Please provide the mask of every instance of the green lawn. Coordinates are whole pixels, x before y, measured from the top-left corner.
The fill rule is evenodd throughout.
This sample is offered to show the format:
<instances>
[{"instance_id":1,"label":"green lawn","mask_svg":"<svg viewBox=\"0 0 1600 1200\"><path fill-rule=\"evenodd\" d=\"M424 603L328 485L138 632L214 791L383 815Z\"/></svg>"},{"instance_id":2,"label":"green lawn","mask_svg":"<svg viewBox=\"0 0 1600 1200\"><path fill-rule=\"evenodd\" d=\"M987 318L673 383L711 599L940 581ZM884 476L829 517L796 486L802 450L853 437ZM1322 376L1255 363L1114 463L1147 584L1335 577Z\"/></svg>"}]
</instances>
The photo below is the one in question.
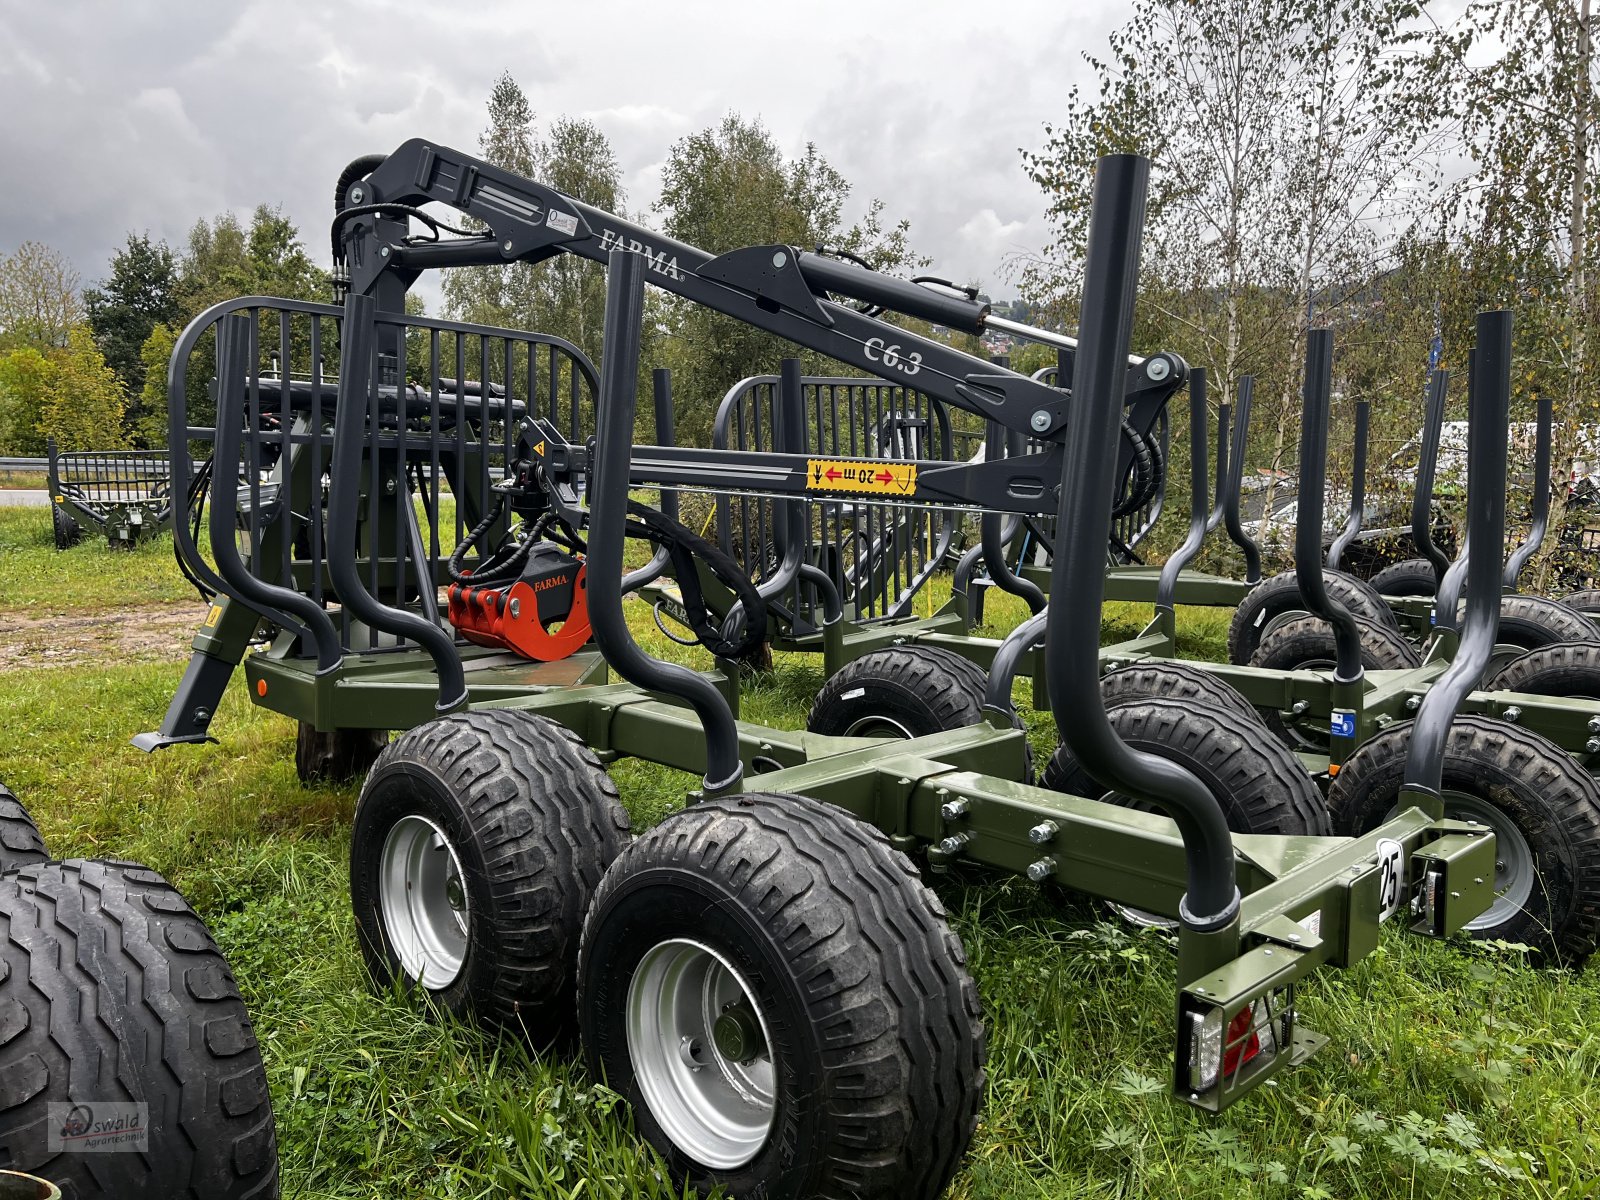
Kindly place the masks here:
<instances>
[{"instance_id":1,"label":"green lawn","mask_svg":"<svg viewBox=\"0 0 1600 1200\"><path fill-rule=\"evenodd\" d=\"M959 1197L1466 1197L1594 1195L1600 1170L1600 967L1570 975L1527 968L1510 952L1387 934L1378 952L1355 970L1319 975L1300 998L1304 1021L1332 1038L1318 1058L1215 1119L1168 1098L1174 959L1161 935L1129 933L1086 900L1055 907L1025 883L938 879L981 988L989 1030L988 1096L980 1131L952 1194ZM232 962L262 1038L276 1105L287 1195L323 1197L623 1197L671 1195L658 1162L573 1053L540 1057L421 1012L401 996L372 994L360 966L346 894L346 844L357 787L303 789L293 777L293 727L232 691L212 727L222 744L141 756L126 739L157 724L184 666L176 660L8 672L0 689L0 774L33 810L55 854L135 857L170 875L206 918ZM0 616L118 607L186 596L165 540L129 555L87 544L58 557L48 544L48 512L0 511ZM781 657L772 676L749 692L746 715L797 727L822 680L814 661ZM691 780L641 763L620 763L613 772L640 826L677 806ZM1214 613L1184 619L1190 651L1218 657L1226 624ZM1126 636L1143 615L1130 605L1109 615L1107 636ZM1030 717L1038 751L1049 749L1049 720ZM995 603L996 621L1016 614Z\"/></svg>"}]
</instances>

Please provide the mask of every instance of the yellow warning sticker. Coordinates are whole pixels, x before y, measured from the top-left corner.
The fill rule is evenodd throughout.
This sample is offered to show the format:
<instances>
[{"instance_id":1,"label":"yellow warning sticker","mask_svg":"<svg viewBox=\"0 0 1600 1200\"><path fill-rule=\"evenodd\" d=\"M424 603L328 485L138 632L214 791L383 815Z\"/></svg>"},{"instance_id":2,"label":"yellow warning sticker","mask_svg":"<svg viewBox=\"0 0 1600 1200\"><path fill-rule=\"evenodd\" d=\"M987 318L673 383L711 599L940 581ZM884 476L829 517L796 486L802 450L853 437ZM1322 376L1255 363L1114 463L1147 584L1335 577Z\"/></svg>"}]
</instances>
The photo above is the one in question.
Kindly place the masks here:
<instances>
[{"instance_id":1,"label":"yellow warning sticker","mask_svg":"<svg viewBox=\"0 0 1600 1200\"><path fill-rule=\"evenodd\" d=\"M533 446L533 452L541 457L545 457L546 444L543 439Z\"/></svg>"},{"instance_id":2,"label":"yellow warning sticker","mask_svg":"<svg viewBox=\"0 0 1600 1200\"><path fill-rule=\"evenodd\" d=\"M204 627L208 628L212 628L216 627L222 614L222 609L218 606L212 606L209 610L204 621Z\"/></svg>"},{"instance_id":3,"label":"yellow warning sticker","mask_svg":"<svg viewBox=\"0 0 1600 1200\"><path fill-rule=\"evenodd\" d=\"M868 460L808 459L807 490L836 491L904 496L915 492L917 469L916 464Z\"/></svg>"}]
</instances>

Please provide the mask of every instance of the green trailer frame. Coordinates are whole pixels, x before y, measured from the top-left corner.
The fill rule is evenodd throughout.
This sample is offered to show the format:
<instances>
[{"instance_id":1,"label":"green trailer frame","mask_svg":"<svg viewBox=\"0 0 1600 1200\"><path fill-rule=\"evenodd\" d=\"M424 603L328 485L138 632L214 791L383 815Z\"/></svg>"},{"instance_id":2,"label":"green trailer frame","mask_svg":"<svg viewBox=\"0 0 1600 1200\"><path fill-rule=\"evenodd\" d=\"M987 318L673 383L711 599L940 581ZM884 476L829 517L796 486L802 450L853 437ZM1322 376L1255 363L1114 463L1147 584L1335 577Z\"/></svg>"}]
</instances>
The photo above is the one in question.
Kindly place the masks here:
<instances>
[{"instance_id":1,"label":"green trailer frame","mask_svg":"<svg viewBox=\"0 0 1600 1200\"><path fill-rule=\"evenodd\" d=\"M325 731L408 728L463 709L521 709L565 724L607 761L628 756L703 775L707 785L687 799L747 789L798 793L825 801L881 829L897 848L940 867L960 860L1173 917L1179 954L1173 1092L1191 1105L1217 1112L1311 1053L1322 1039L1299 1024L1293 988L1321 966L1350 966L1372 951L1388 918L1423 936L1448 937L1493 900L1494 835L1483 826L1445 819L1436 781L1407 787L1405 810L1362 838L1228 836L1217 801L1190 775L1164 768L1150 793L1172 818L1058 793L1027 782L1025 735L1005 717L912 740L824 737L736 721L738 695L732 670L698 674L645 659L624 629L595 622L596 649L548 664L460 644L443 632L434 609L442 478L473 522L510 464L514 426L557 391L519 390L512 348L496 393L485 368L475 394L440 386L440 337L500 338L533 358L550 340L405 315L405 225L375 213L352 222L362 263L391 263L356 281L343 310L338 383L318 377L329 309L256 297L207 312L181 337L170 376L176 446L197 435L214 438L214 470L227 479L258 441L278 451L271 482L211 498L212 565L181 532L190 567L221 593L194 641L195 655L161 732L135 739L145 749L209 739L210 701L241 663L253 702ZM1078 627L1089 658L1074 668L1059 654L1038 669L1057 688L1098 696L1092 646L1102 599L1101 553L1106 542L1146 163L1129 156L1105 160L1098 176L1075 418L1044 461L1061 474L1060 516L1093 551L1058 556L1051 607ZM564 246L551 219L525 253L593 249L608 261L607 344L591 470L589 567L597 580L622 576L620 507L630 484L671 483L690 470L749 470L738 453L631 447L644 281L646 256L583 231ZM446 148L405 146L359 186L400 205L428 198L413 182L448 162L468 184L454 205L492 223L490 236L423 247L429 267L482 262L480 243L511 248L505 194L525 196L517 212L576 210L579 231L603 219L570 199ZM218 415L212 429L188 427L183 414L189 354L215 333ZM407 336L432 344L431 384L416 390L384 366L402 361ZM1236 1017L1248 1009L1268 1048L1236 1066L1228 1065ZM263 313L277 316L285 376L262 378ZM735 297L741 286L724 261L680 251L675 270L716 275ZM306 386L288 378L294 332L286 313L309 321ZM1148 771L1151 759L1118 743L1101 718L1115 770ZM819 291L811 301L826 322L871 321ZM835 610L823 636L833 655L852 653L851 634ZM265 432L252 407L276 398L286 419ZM751 258L778 263L788 251L766 246ZM993 379L993 367L972 359L969 378ZM1433 688L1427 704L1447 709L1450 688ZM779 479L777 454L755 464ZM827 293L854 286L830 275ZM598 513L611 513L603 546ZM574 396L587 377L573 366ZM611 682L613 668L636 680Z\"/></svg>"}]
</instances>

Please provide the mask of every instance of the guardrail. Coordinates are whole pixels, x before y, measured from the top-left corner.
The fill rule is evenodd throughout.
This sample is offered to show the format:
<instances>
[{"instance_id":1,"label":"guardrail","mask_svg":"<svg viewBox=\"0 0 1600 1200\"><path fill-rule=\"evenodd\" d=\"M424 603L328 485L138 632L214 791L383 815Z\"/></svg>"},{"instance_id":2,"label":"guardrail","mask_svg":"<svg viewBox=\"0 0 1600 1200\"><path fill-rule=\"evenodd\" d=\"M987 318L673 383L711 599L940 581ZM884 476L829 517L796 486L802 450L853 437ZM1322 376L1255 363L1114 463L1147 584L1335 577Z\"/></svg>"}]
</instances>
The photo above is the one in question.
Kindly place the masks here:
<instances>
[{"instance_id":1,"label":"guardrail","mask_svg":"<svg viewBox=\"0 0 1600 1200\"><path fill-rule=\"evenodd\" d=\"M48 459L42 457L38 458L20 457L0 457L0 472L23 471L31 471L45 472L48 467Z\"/></svg>"}]
</instances>

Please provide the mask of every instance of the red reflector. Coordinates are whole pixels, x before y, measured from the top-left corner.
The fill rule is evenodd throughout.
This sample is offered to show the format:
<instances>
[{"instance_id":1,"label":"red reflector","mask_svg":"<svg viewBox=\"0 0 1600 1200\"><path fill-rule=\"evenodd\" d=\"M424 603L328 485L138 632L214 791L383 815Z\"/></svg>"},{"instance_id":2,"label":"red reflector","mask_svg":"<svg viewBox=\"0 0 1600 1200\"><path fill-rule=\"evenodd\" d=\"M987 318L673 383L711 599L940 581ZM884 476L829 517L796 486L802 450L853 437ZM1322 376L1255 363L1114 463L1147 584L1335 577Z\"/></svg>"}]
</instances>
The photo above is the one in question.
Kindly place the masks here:
<instances>
[{"instance_id":1,"label":"red reflector","mask_svg":"<svg viewBox=\"0 0 1600 1200\"><path fill-rule=\"evenodd\" d=\"M1253 1027L1253 1006L1241 1010L1229 1023L1224 1038L1223 1077L1231 1076L1260 1053L1260 1042L1258 1034Z\"/></svg>"}]
</instances>

